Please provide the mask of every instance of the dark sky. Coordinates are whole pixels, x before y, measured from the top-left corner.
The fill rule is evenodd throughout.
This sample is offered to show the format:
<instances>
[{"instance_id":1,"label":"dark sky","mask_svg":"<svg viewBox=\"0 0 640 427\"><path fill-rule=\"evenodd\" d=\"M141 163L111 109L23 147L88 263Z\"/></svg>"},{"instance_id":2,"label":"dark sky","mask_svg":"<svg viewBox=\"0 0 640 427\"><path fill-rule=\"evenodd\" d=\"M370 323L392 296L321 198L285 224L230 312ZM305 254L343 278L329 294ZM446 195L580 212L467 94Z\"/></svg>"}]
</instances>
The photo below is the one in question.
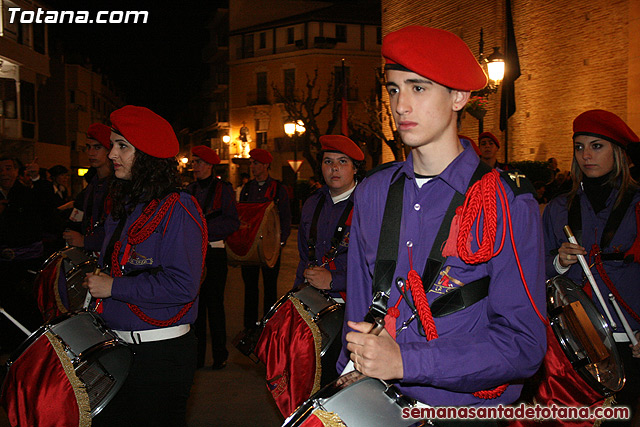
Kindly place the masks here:
<instances>
[{"instance_id":1,"label":"dark sky","mask_svg":"<svg viewBox=\"0 0 640 427\"><path fill-rule=\"evenodd\" d=\"M111 0L105 1L66 0L45 0L50 10L87 10L94 14L99 10L116 11L126 11L145 10L149 12L148 24L49 24L50 47L59 40L63 42L69 59L72 52L90 58L91 62L111 79L125 94L128 103L147 106L171 121L175 120L189 101L200 89L201 81L206 75L206 68L201 61L202 50L208 42L208 31L205 26L217 2L188 0L178 1L157 0L151 1Z\"/></svg>"}]
</instances>

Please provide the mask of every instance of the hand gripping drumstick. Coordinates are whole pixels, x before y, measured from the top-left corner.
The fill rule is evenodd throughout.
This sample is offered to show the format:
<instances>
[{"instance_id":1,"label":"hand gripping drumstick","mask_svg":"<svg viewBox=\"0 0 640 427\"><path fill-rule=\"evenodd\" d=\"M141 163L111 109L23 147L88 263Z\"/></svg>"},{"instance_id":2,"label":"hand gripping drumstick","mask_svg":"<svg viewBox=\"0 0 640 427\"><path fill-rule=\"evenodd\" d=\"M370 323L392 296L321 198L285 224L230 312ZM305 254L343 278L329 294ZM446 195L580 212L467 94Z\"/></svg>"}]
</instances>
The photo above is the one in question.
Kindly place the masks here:
<instances>
[{"instance_id":1,"label":"hand gripping drumstick","mask_svg":"<svg viewBox=\"0 0 640 427\"><path fill-rule=\"evenodd\" d=\"M25 327L13 317L9 314L1 307L0 308L0 313L1 313L19 329L29 337L32 333Z\"/></svg>"},{"instance_id":2,"label":"hand gripping drumstick","mask_svg":"<svg viewBox=\"0 0 640 427\"><path fill-rule=\"evenodd\" d=\"M622 324L626 334L630 341L633 346L637 345L638 341L635 337L635 335L631 329L629 324L626 318L621 310L619 305L616 300L614 295L610 292L609 298Z\"/></svg>"},{"instance_id":3,"label":"hand gripping drumstick","mask_svg":"<svg viewBox=\"0 0 640 427\"><path fill-rule=\"evenodd\" d=\"M605 302L588 265L583 255L577 254L577 258L584 272L588 279L593 291L601 305L610 323L611 329L616 329L617 327ZM578 244L576 239L572 232L571 228L566 224L563 229L563 230L570 243Z\"/></svg>"},{"instance_id":4,"label":"hand gripping drumstick","mask_svg":"<svg viewBox=\"0 0 640 427\"><path fill-rule=\"evenodd\" d=\"M84 303L83 304L83 309L87 309L91 301L92 297L92 296L88 289L87 292ZM99 267L96 267L93 273L94 275L98 275L100 272L101 271Z\"/></svg>"},{"instance_id":5,"label":"hand gripping drumstick","mask_svg":"<svg viewBox=\"0 0 640 427\"><path fill-rule=\"evenodd\" d=\"M376 336L380 334L384 328L385 323L383 318L375 318L374 321L375 322L371 329L368 333ZM341 375L345 375L345 374L355 370L354 362L350 359L348 363L345 367L341 374Z\"/></svg>"}]
</instances>

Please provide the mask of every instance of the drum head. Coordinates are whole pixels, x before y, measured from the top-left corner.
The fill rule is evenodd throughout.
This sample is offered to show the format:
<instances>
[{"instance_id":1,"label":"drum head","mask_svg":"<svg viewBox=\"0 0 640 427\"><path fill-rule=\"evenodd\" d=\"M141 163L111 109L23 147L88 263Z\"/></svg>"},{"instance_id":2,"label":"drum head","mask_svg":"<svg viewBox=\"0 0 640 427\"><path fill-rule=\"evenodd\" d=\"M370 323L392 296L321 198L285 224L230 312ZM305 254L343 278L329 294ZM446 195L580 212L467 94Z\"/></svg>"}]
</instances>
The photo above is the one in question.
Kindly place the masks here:
<instances>
[{"instance_id":1,"label":"drum head","mask_svg":"<svg viewBox=\"0 0 640 427\"><path fill-rule=\"evenodd\" d=\"M549 316L552 329L565 354L575 369L591 387L600 393L608 395L620 390L623 386L625 381L623 366L614 341L610 327L591 300L577 284L562 276L558 276L547 281L547 299Z\"/></svg>"}]
</instances>

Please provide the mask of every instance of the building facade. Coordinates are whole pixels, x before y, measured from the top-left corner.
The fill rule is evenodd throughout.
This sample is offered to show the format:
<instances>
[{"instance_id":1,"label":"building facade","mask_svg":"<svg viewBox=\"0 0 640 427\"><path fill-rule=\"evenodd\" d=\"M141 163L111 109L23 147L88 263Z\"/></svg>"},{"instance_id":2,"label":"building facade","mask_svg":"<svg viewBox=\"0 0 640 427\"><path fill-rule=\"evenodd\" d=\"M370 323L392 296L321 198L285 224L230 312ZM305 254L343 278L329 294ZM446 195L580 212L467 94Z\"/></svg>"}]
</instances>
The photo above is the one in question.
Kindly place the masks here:
<instances>
[{"instance_id":1,"label":"building facade","mask_svg":"<svg viewBox=\"0 0 640 427\"><path fill-rule=\"evenodd\" d=\"M515 82L516 112L509 120L508 135L508 160L546 160L550 157L557 157L562 170L569 170L572 156L572 121L581 112L596 108L608 110L621 116L636 132L640 131L640 40L637 36L640 25L640 0L589 0L585 2L573 2L569 0L555 0L551 2L534 2L523 0L511 0L512 14L521 71L521 75ZM384 34L408 25L426 25L451 31L460 36L477 56L481 27L484 33L485 53L491 53L493 46L500 46L504 52L506 29L505 0L481 0L472 3L462 0L425 2L418 0L382 0L382 25ZM493 132L502 141L506 135L499 129L500 96L499 92L489 96L489 108L484 120L484 130ZM477 137L478 121L466 114L462 123L461 133ZM504 159L504 143L498 158Z\"/></svg>"},{"instance_id":2,"label":"building facade","mask_svg":"<svg viewBox=\"0 0 640 427\"><path fill-rule=\"evenodd\" d=\"M285 134L284 124L293 119L276 93L292 98L303 99L317 73L314 89L319 99L317 107L324 102L329 88L336 91L345 76L347 89L346 94L350 116L357 116L363 107L362 102L374 95L377 83L376 72L381 65L380 58L381 36L379 7L368 9L354 5L323 2L303 2L269 1L262 6L270 12L263 15L270 20L263 22L246 20L240 10L233 7L250 7L246 1L232 1L230 7L229 68L229 154L232 159L230 175L233 183L240 172L248 172L248 151L255 147L267 149L275 155L270 174L292 185L297 178L289 162L302 159L303 148ZM328 106L317 117L318 128L323 131L334 117L332 107ZM315 174L308 162L303 162L297 177L303 179ZM333 92L329 97L339 102L343 94ZM340 123L333 127L332 133L340 133Z\"/></svg>"}]
</instances>

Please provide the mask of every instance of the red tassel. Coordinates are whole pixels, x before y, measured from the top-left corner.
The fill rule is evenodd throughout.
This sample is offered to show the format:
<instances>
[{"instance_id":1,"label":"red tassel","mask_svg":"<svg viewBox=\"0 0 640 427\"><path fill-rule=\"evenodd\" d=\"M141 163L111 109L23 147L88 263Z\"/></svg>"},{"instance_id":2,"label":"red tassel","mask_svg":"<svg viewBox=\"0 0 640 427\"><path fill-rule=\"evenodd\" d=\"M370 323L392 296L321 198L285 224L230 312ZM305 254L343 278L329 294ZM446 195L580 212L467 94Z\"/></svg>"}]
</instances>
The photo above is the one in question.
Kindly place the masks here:
<instances>
[{"instance_id":1,"label":"red tassel","mask_svg":"<svg viewBox=\"0 0 640 427\"><path fill-rule=\"evenodd\" d=\"M450 228L449 235L445 243L445 245L442 251L442 257L458 257L457 244L459 230L460 216L462 212L462 206L460 206L456 209L456 213L452 220Z\"/></svg>"},{"instance_id":2,"label":"red tassel","mask_svg":"<svg viewBox=\"0 0 640 427\"><path fill-rule=\"evenodd\" d=\"M393 306L389 307L384 319L385 328L394 340L396 339L396 321L400 314L399 309Z\"/></svg>"}]
</instances>

